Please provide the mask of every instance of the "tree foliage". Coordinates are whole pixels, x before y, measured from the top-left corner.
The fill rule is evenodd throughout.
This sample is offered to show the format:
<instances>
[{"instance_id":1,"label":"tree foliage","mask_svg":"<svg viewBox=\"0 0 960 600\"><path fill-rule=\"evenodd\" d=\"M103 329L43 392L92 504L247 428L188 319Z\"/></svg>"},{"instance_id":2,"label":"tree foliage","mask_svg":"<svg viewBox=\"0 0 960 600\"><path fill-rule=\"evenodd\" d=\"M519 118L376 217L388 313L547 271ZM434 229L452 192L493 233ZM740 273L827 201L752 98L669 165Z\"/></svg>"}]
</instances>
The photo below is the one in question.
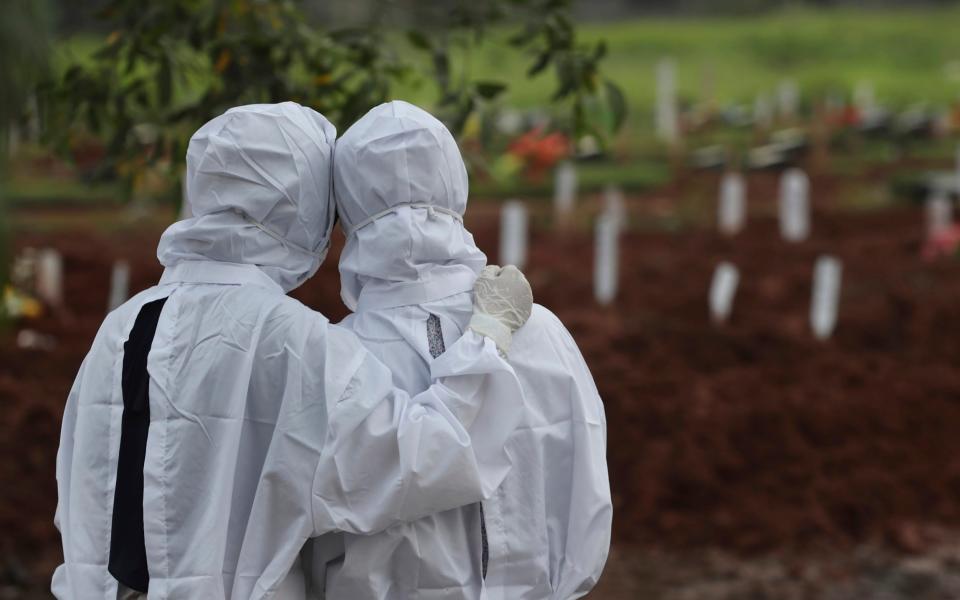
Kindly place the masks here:
<instances>
[{"instance_id":1,"label":"tree foliage","mask_svg":"<svg viewBox=\"0 0 960 600\"><path fill-rule=\"evenodd\" d=\"M570 111L570 123L577 133L593 132L602 139L622 122L626 105L617 86L601 77L599 67L605 51L603 43L588 47L577 42L567 0L482 0L450 2L439 20L413 24L401 33L382 17L361 28L324 29L308 23L300 5L291 0L110 0L101 14L113 30L91 60L68 67L60 80L48 87L48 130L61 134L60 142L67 147L78 131L92 132L106 140L105 173L129 175L158 160L178 164L188 137L200 124L238 104L293 100L322 112L343 130L371 107L388 99L393 84L416 73L422 56L429 56L429 76L440 90L435 108L455 132L460 131L470 114L505 91L510 82L472 79L459 62L470 45L479 43L492 26L516 30L509 41L515 51L529 55L531 77L553 70L558 84L552 98L543 99ZM591 119L590 105L607 105L607 119Z\"/></svg>"},{"instance_id":2,"label":"tree foliage","mask_svg":"<svg viewBox=\"0 0 960 600\"><path fill-rule=\"evenodd\" d=\"M47 34L50 21L50 17L45 0L5 0L0 21L0 133L2 137L0 144L5 144L8 128L14 120L21 116L27 96L33 91L44 69L48 52Z\"/></svg>"},{"instance_id":3,"label":"tree foliage","mask_svg":"<svg viewBox=\"0 0 960 600\"><path fill-rule=\"evenodd\" d=\"M45 0L5 0L0 21L0 323L4 316L3 293L10 262L8 241L9 231L6 220L6 206L3 196L2 182L5 178L9 127L22 116L27 97L35 87L39 78L44 71L48 52L47 35L50 21Z\"/></svg>"}]
</instances>

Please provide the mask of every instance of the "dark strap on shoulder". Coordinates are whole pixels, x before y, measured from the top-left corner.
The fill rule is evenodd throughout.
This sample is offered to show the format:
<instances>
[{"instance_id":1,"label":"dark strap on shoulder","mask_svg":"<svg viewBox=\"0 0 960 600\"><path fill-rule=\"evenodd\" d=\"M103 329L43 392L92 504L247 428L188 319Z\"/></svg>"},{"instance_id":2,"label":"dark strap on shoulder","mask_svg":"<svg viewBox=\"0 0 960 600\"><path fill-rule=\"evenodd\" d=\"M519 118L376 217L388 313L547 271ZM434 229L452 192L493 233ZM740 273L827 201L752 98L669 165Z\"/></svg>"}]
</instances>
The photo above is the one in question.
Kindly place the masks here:
<instances>
[{"instance_id":1,"label":"dark strap on shoulder","mask_svg":"<svg viewBox=\"0 0 960 600\"><path fill-rule=\"evenodd\" d=\"M147 370L147 361L163 306L165 298L145 304L138 315L124 348L122 378L123 412L119 455L113 509L110 551L108 571L122 584L133 590L144 593L148 592L149 576L146 555L143 519L144 465L150 416L149 393L149 376Z\"/></svg>"}]
</instances>

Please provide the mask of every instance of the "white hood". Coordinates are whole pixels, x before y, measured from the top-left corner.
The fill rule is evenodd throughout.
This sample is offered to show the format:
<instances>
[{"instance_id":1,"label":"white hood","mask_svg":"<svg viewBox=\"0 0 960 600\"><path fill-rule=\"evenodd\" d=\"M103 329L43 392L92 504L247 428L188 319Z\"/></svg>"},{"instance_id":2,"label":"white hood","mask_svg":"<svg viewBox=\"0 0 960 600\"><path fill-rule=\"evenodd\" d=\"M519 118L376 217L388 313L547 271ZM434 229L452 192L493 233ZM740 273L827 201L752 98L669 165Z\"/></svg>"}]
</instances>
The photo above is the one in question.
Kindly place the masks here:
<instances>
[{"instance_id":1,"label":"white hood","mask_svg":"<svg viewBox=\"0 0 960 600\"><path fill-rule=\"evenodd\" d=\"M455 140L443 124L424 110L403 101L394 101L375 107L348 129L337 142L334 161L334 192L339 218L348 239L340 259L341 297L349 309L356 311L362 292L366 302L376 306L419 304L470 290L478 273L486 263L486 256L477 248L471 235L461 224L468 193L467 172Z\"/></svg>"},{"instance_id":2,"label":"white hood","mask_svg":"<svg viewBox=\"0 0 960 600\"><path fill-rule=\"evenodd\" d=\"M287 292L297 287L316 272L328 249L333 222L330 192L331 157L336 130L321 114L292 102L235 107L205 124L191 138L187 153L186 194L193 217L173 224L163 233L158 248L158 258L164 266L171 267L183 261L202 260L256 265Z\"/></svg>"}]
</instances>

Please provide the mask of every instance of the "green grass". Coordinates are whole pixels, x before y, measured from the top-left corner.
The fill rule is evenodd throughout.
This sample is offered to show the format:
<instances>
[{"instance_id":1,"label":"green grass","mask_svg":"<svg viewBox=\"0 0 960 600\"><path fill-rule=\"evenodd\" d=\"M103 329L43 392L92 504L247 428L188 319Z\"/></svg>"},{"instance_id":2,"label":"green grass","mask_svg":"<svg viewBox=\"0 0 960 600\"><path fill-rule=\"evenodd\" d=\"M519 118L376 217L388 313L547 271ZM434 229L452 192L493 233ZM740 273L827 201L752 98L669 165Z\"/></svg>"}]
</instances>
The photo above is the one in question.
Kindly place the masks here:
<instances>
[{"instance_id":1,"label":"green grass","mask_svg":"<svg viewBox=\"0 0 960 600\"><path fill-rule=\"evenodd\" d=\"M671 176L669 166L665 161L651 159L634 163L605 161L587 161L577 164L578 188L579 193L602 192L610 183L615 183L625 192L638 192L651 189L667 183ZM515 184L506 186L493 181L472 181L470 187L472 197L487 198L500 198L511 196L527 198L536 197L551 197L553 193L553 180L549 175L538 181L521 180Z\"/></svg>"},{"instance_id":2,"label":"green grass","mask_svg":"<svg viewBox=\"0 0 960 600\"><path fill-rule=\"evenodd\" d=\"M831 89L848 90L859 80L873 81L879 98L899 104L924 99L935 102L955 101L960 90L960 81L948 82L945 67L950 60L960 61L959 8L916 11L888 11L866 12L848 10L790 11L755 17L684 19L649 19L583 26L577 31L584 41L606 40L610 51L604 63L604 72L625 89L630 106L637 111L649 111L654 103L654 66L661 57L674 57L678 67L678 84L681 95L691 101L703 99L704 75L712 70L716 100L720 102L752 102L758 92L771 92L784 76L796 79L805 93L821 93ZM479 77L502 78L510 81L510 100L518 105L535 106L547 99L551 84L549 76L526 80L523 75L525 63L495 37L474 59L474 73Z\"/></svg>"},{"instance_id":3,"label":"green grass","mask_svg":"<svg viewBox=\"0 0 960 600\"><path fill-rule=\"evenodd\" d=\"M662 57L673 57L677 66L678 88L681 99L691 104L707 100L707 81L712 80L713 98L720 106L731 103L751 104L759 93L773 94L779 82L788 77L798 82L805 105L833 91L849 95L858 81L872 82L878 99L898 107L921 101L944 105L960 99L960 74L948 75L948 63L960 61L960 7L911 11L795 10L754 17L679 19L656 18L580 26L578 34L584 42L606 39L610 51L603 63L604 74L623 88L631 111L625 133L631 147L652 135L656 64ZM471 59L471 73L477 78L501 80L510 83L504 102L521 108L547 104L555 82L549 72L528 80L525 75L529 61L503 42L507 32L493 34ZM397 96L428 103L433 98L429 84L418 88L398 88Z\"/></svg>"}]
</instances>

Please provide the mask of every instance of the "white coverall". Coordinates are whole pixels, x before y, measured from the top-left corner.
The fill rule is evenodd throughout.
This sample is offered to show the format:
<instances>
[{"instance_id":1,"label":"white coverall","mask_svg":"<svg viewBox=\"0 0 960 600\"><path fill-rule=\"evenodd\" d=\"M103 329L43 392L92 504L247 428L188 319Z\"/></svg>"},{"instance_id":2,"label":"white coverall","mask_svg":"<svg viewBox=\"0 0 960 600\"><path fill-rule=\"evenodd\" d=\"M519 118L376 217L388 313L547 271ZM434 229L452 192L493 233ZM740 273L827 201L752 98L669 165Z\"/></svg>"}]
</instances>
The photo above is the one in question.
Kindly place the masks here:
<instances>
[{"instance_id":1,"label":"white coverall","mask_svg":"<svg viewBox=\"0 0 960 600\"><path fill-rule=\"evenodd\" d=\"M525 409L522 424L505 446L515 465L502 484L481 505L475 505L447 511L370 536L330 535L314 540L312 562L317 587L325 590L327 600L498 599L502 600L580 598L593 588L605 564L610 540L612 508L605 455L606 425L602 404L591 375L571 335L548 309L535 304L531 318L513 337L508 359L524 387ZM392 370L395 384L412 394L428 388L432 369L465 329L470 316L473 282L487 260L460 221L467 203L467 174L455 141L443 125L421 109L400 101L375 107L337 141L334 162L334 192L341 224L349 236L340 261L343 300L355 313L343 321ZM483 580L484 529L487 545L487 570Z\"/></svg>"},{"instance_id":2,"label":"white coverall","mask_svg":"<svg viewBox=\"0 0 960 600\"><path fill-rule=\"evenodd\" d=\"M144 307L160 307L155 334L143 355L149 414L141 474L143 549L149 574L149 598L170 600L246 598L304 599L305 583L298 556L308 538L335 531L368 534L405 520L475 502L498 487L510 466L504 444L521 416L522 393L515 375L488 338L467 332L430 371L432 378L445 378L414 398L393 386L390 372L347 331L285 295L315 272L327 248L334 215L330 193L330 161L335 130L320 114L292 103L238 107L208 123L193 136L187 155L188 195L194 217L171 226L161 237L157 257L167 267L159 284L137 295L106 317L82 366L67 400L57 462L58 504L55 522L62 535L64 562L54 573L52 590L59 599L112 600L125 593L111 573L115 562L131 559L127 552L111 557L112 544L132 531L112 531L122 493L132 492L119 476L120 450L128 433L126 348L133 351L132 331ZM136 513L137 501L125 507Z\"/></svg>"}]
</instances>

